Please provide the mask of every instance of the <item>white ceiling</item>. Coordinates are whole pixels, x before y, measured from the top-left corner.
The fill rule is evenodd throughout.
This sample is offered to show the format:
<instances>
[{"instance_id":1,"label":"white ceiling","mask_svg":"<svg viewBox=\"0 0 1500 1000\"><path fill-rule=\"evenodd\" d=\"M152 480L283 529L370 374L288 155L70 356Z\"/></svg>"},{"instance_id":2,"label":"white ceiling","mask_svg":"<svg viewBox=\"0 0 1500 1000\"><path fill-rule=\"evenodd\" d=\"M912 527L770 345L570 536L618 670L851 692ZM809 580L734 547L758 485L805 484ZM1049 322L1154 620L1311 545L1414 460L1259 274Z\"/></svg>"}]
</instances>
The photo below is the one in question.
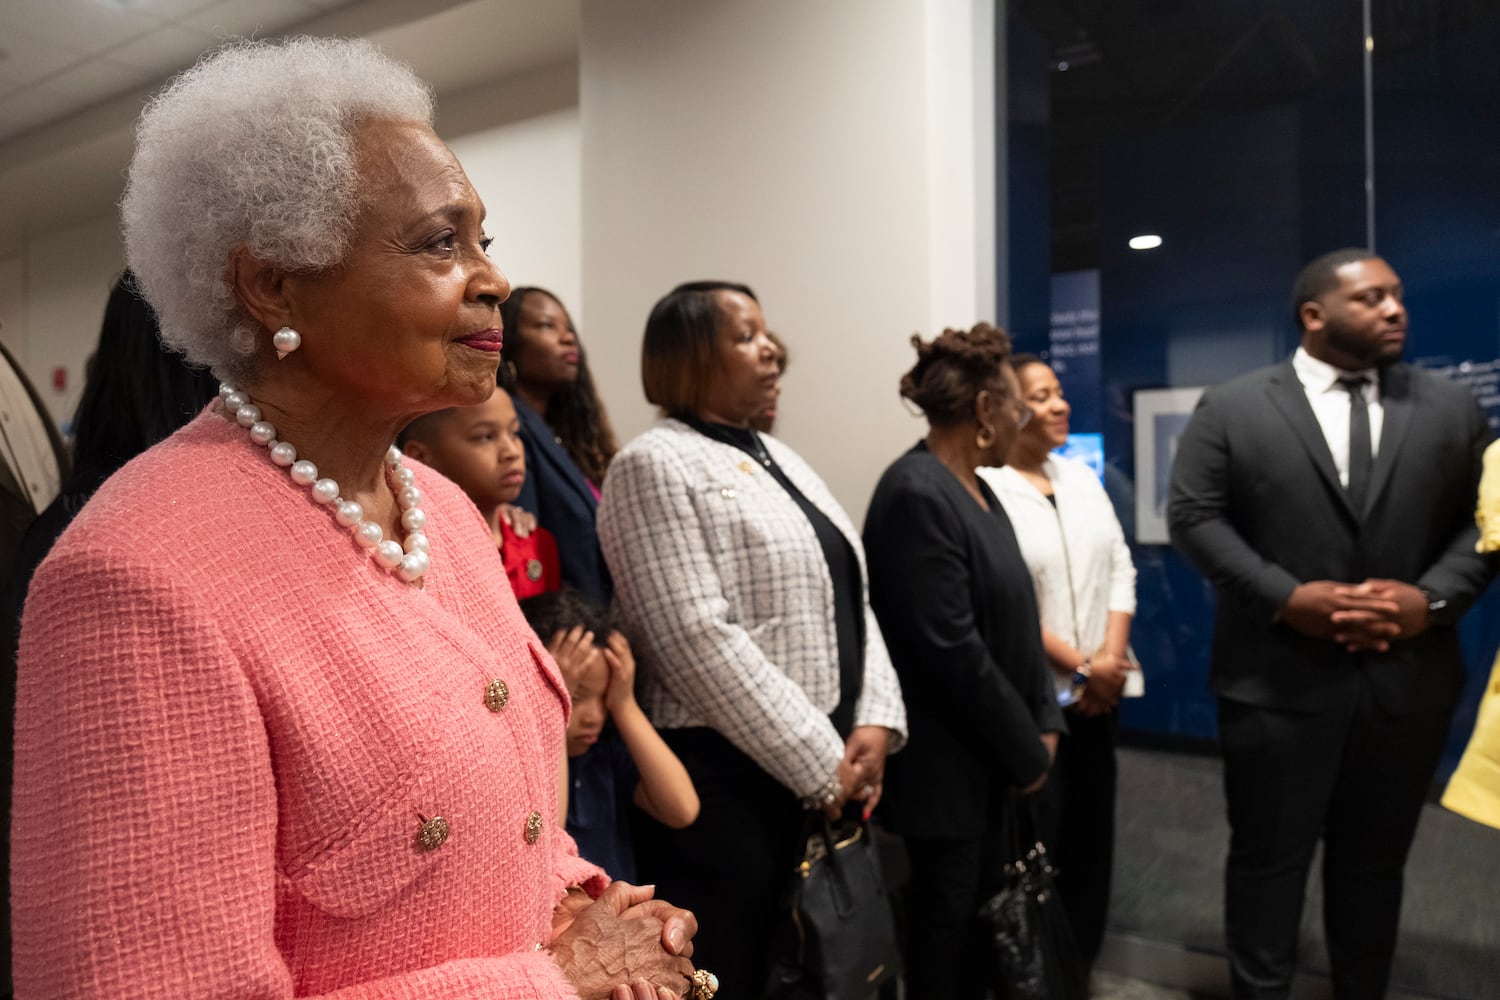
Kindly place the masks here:
<instances>
[{"instance_id":1,"label":"white ceiling","mask_svg":"<svg viewBox=\"0 0 1500 1000\"><path fill-rule=\"evenodd\" d=\"M231 36L267 37L295 33L366 36L409 64L441 94L576 57L580 0L0 0L0 256L14 251L30 232L108 211L120 194L120 173L129 155L130 127L144 99L173 74L191 65L201 53Z\"/></svg>"},{"instance_id":2,"label":"white ceiling","mask_svg":"<svg viewBox=\"0 0 1500 1000\"><path fill-rule=\"evenodd\" d=\"M347 3L352 0L266 0L250 3L234 0L0 0L0 142L118 95L163 79L192 61L197 55L226 36L277 33Z\"/></svg>"}]
</instances>

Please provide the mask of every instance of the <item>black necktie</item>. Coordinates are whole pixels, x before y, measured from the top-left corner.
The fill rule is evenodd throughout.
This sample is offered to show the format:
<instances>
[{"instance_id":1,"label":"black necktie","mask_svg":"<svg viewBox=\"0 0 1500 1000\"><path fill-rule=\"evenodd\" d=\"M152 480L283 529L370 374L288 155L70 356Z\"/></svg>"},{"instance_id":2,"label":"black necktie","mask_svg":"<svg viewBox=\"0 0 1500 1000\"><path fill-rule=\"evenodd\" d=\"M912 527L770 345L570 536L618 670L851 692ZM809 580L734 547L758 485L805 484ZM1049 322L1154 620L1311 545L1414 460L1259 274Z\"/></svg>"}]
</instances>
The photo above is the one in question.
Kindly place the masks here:
<instances>
[{"instance_id":1,"label":"black necktie","mask_svg":"<svg viewBox=\"0 0 1500 1000\"><path fill-rule=\"evenodd\" d=\"M1368 407L1364 393L1365 379L1361 377L1340 377L1337 382L1350 396L1350 418L1347 495L1351 505L1358 514L1363 514L1370 480L1372 461L1372 447Z\"/></svg>"}]
</instances>

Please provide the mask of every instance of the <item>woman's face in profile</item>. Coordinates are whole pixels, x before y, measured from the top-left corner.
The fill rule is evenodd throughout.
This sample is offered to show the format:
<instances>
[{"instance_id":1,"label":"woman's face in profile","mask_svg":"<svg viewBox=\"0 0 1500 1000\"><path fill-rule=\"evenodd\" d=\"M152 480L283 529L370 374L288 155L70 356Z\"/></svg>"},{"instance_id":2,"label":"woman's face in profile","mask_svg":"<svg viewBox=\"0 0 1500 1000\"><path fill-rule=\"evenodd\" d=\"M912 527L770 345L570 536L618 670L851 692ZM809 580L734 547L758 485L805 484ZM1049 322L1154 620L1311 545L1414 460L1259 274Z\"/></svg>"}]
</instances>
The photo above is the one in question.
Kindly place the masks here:
<instances>
[{"instance_id":1,"label":"woman's face in profile","mask_svg":"<svg viewBox=\"0 0 1500 1000\"><path fill-rule=\"evenodd\" d=\"M1031 420L1020 433L1029 441L1034 441L1041 445L1044 452L1066 445L1070 426L1070 406L1065 398L1061 384L1050 366L1040 363L1025 365L1018 373L1021 396L1031 411Z\"/></svg>"},{"instance_id":2,"label":"woman's face in profile","mask_svg":"<svg viewBox=\"0 0 1500 1000\"><path fill-rule=\"evenodd\" d=\"M312 275L289 274L285 280L294 325L302 335L302 347L294 357L317 381L349 398L368 402L372 414L407 414L483 402L493 392L501 342L499 304L510 292L507 278L487 255L483 204L451 152L426 125L412 122L370 121L355 130L361 211L344 261L332 269Z\"/></svg>"},{"instance_id":3,"label":"woman's face in profile","mask_svg":"<svg viewBox=\"0 0 1500 1000\"><path fill-rule=\"evenodd\" d=\"M774 346L766 334L766 325L759 303L740 292L722 290L716 293L720 308L716 364L711 373L704 406L714 418L736 426L747 426L750 420L774 405L779 387L779 373Z\"/></svg>"},{"instance_id":4,"label":"woman's face in profile","mask_svg":"<svg viewBox=\"0 0 1500 1000\"><path fill-rule=\"evenodd\" d=\"M1004 465L1020 431L1021 415L1026 409L1021 397L1019 380L1008 363L1001 363L998 381L1003 385L1003 389L992 389L988 392L992 400L991 415L994 440L984 464L997 466Z\"/></svg>"},{"instance_id":5,"label":"woman's face in profile","mask_svg":"<svg viewBox=\"0 0 1500 1000\"><path fill-rule=\"evenodd\" d=\"M581 353L577 336L564 307L548 294L535 291L527 294L521 305L516 331L506 330L505 337L515 339L516 378L520 383L535 385L554 390L572 384L578 377Z\"/></svg>"}]
</instances>

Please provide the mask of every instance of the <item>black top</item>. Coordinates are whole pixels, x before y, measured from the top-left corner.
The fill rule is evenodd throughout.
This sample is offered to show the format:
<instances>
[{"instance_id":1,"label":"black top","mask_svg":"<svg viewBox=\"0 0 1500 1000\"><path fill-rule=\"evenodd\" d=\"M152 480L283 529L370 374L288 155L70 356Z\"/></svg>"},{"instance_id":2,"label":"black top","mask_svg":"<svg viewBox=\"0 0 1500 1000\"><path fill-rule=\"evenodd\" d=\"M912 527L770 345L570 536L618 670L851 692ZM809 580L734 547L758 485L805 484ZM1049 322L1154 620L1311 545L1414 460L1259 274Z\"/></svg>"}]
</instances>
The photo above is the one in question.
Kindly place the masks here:
<instances>
[{"instance_id":1,"label":"black top","mask_svg":"<svg viewBox=\"0 0 1500 1000\"><path fill-rule=\"evenodd\" d=\"M908 714L908 747L889 758L881 813L892 830L916 837L974 837L984 832L996 801L1012 787L1027 787L1049 767L1041 733L1065 729L1041 641L1040 618L1029 573L1004 508L982 479L979 483L988 511L921 442L886 469L872 499L863 533L870 577L870 600L900 680Z\"/></svg>"},{"instance_id":2,"label":"black top","mask_svg":"<svg viewBox=\"0 0 1500 1000\"><path fill-rule=\"evenodd\" d=\"M566 830L576 841L579 856L603 868L613 879L636 882L636 865L631 818L635 793L640 781L639 770L612 721L602 730L597 742L581 755L567 759L570 788L567 807Z\"/></svg>"},{"instance_id":3,"label":"black top","mask_svg":"<svg viewBox=\"0 0 1500 1000\"><path fill-rule=\"evenodd\" d=\"M829 716L840 736L846 740L852 728L855 706L861 692L863 672L864 624L861 612L863 585L858 559L848 539L826 515L809 501L774 461L754 430L704 421L689 414L679 414L676 418L704 435L742 450L756 460L787 492L810 522L823 553L833 586L836 636L839 659L840 701Z\"/></svg>"}]
</instances>

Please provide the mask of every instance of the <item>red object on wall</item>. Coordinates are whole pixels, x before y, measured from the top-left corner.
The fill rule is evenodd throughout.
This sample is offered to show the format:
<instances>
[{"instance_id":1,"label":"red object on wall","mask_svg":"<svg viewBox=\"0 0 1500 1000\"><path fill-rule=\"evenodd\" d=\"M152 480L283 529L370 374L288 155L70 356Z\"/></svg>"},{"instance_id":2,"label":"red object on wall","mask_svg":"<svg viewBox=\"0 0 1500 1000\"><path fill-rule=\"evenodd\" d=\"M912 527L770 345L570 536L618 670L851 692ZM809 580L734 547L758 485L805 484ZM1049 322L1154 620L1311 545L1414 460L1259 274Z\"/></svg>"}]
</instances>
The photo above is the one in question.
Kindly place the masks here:
<instances>
[{"instance_id":1,"label":"red object on wall","mask_svg":"<svg viewBox=\"0 0 1500 1000\"><path fill-rule=\"evenodd\" d=\"M63 366L58 366L54 368L52 375L52 385L54 389L59 392L65 392L67 389L68 375L67 368Z\"/></svg>"}]
</instances>

